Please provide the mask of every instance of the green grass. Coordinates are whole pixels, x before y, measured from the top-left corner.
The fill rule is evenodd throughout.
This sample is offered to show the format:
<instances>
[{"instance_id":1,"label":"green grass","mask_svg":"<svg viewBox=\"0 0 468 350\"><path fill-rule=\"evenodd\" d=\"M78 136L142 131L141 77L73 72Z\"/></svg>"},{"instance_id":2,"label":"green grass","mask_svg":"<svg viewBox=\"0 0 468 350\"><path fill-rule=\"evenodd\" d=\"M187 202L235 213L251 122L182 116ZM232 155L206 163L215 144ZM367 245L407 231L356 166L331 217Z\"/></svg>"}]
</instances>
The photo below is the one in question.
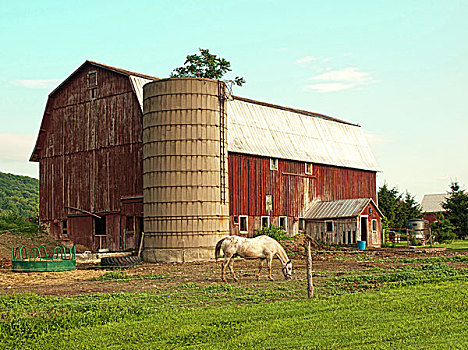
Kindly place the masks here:
<instances>
[{"instance_id":1,"label":"green grass","mask_svg":"<svg viewBox=\"0 0 468 350\"><path fill-rule=\"evenodd\" d=\"M456 240L449 244L438 244L433 246L436 247L442 247L448 249L446 250L461 251L468 251L468 240Z\"/></svg>"},{"instance_id":2,"label":"green grass","mask_svg":"<svg viewBox=\"0 0 468 350\"><path fill-rule=\"evenodd\" d=\"M10 308L34 310L36 305L39 309L34 314L26 313L21 317L40 318L46 323L54 317L53 313L67 306L72 307L74 312L81 315L82 322L71 327L59 327L66 324L71 316L55 318L56 327L51 323L49 329L37 332L33 340L29 335L35 330L27 327L15 329L14 340L5 338L5 329L2 330L2 345L6 348L34 349L61 349L71 347L77 349L173 349L180 348L203 349L323 349L357 348L366 349L410 349L433 348L441 349L466 348L468 344L467 304L468 292L465 281L451 281L415 286L408 286L363 293L355 293L315 299L241 305L231 305L193 309L169 308L161 309L152 307L152 295L147 294L131 297L121 294L108 296L104 303L92 303L103 297L91 296L63 299L28 296L11 297L8 304ZM14 325L22 318L18 317L5 322ZM227 285L219 285L220 290L234 288Z\"/></svg>"},{"instance_id":3,"label":"green grass","mask_svg":"<svg viewBox=\"0 0 468 350\"><path fill-rule=\"evenodd\" d=\"M71 344L77 349L137 349L182 348L189 345L197 349L214 348L339 348L345 346L367 348L407 348L428 347L447 348L451 345L466 344L467 325L464 320L468 315L466 304L468 269L458 269L448 265L437 263L419 266L409 265L399 269L391 270L375 267L363 270L350 270L339 275L315 278L316 296L313 300L306 300L305 282L297 280L276 282L265 281L233 284L215 283L211 284L189 283L169 286L158 277L153 279L152 292L85 295L68 298L47 297L30 294L0 295L0 348L17 349L59 349ZM129 276L119 271L112 271L103 280L126 280Z\"/></svg>"},{"instance_id":4,"label":"green grass","mask_svg":"<svg viewBox=\"0 0 468 350\"><path fill-rule=\"evenodd\" d=\"M172 277L168 275L156 274L151 273L146 275L129 275L124 272L119 270L107 272L101 276L90 279L90 280L95 281L109 281L114 280L119 281L123 281L123 282L131 280L147 280L168 279Z\"/></svg>"}]
</instances>

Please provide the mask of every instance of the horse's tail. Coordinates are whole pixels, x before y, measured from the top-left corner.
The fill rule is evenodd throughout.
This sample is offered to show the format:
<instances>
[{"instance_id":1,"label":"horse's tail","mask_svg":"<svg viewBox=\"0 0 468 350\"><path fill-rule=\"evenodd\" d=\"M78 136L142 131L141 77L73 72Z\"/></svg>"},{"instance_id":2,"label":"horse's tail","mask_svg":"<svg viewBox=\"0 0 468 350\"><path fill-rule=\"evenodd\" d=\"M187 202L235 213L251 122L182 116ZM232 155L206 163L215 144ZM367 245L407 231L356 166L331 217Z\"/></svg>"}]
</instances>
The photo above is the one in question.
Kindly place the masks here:
<instances>
[{"instance_id":1,"label":"horse's tail","mask_svg":"<svg viewBox=\"0 0 468 350\"><path fill-rule=\"evenodd\" d=\"M223 241L227 238L222 238L224 239L219 240L216 245L215 252L215 257L216 261L219 259L220 255L221 248Z\"/></svg>"}]
</instances>

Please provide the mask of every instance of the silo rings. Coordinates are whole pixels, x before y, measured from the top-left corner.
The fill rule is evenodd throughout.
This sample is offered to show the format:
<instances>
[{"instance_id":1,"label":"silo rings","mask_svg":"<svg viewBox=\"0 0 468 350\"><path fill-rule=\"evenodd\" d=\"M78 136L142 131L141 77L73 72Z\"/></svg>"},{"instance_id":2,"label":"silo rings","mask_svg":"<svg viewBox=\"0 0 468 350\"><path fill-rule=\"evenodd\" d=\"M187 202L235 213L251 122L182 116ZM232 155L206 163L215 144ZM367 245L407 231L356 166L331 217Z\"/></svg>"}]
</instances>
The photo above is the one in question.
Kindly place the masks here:
<instances>
[{"instance_id":1,"label":"silo rings","mask_svg":"<svg viewBox=\"0 0 468 350\"><path fill-rule=\"evenodd\" d=\"M144 86L143 145L144 225L145 236L143 258L148 261L179 262L205 260L213 257L214 246L220 238L229 234L229 225L227 157L226 118L224 94L225 90L224 84L215 80L191 78L174 78L152 82Z\"/></svg>"}]
</instances>

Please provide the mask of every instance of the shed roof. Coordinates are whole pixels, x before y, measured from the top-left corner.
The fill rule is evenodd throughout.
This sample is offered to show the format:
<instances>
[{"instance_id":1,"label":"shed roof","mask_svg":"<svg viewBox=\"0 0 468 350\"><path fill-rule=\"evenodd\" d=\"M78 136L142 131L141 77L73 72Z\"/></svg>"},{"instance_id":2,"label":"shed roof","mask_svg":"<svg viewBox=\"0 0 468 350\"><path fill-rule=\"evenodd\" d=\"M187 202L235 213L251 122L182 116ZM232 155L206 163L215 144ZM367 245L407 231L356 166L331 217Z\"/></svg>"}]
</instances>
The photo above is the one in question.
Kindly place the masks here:
<instances>
[{"instance_id":1,"label":"shed roof","mask_svg":"<svg viewBox=\"0 0 468 350\"><path fill-rule=\"evenodd\" d=\"M447 194L428 194L424 195L422 200L421 205L422 212L427 213L431 213L442 212L446 210L442 207L442 204L447 201L446 200Z\"/></svg>"},{"instance_id":2,"label":"shed roof","mask_svg":"<svg viewBox=\"0 0 468 350\"><path fill-rule=\"evenodd\" d=\"M349 199L329 201L320 201L313 203L304 216L305 219L317 220L320 219L345 218L349 218L358 217L370 202L376 207L378 212L383 218L383 215L378 208L374 201L370 198L358 198L356 199Z\"/></svg>"}]
</instances>

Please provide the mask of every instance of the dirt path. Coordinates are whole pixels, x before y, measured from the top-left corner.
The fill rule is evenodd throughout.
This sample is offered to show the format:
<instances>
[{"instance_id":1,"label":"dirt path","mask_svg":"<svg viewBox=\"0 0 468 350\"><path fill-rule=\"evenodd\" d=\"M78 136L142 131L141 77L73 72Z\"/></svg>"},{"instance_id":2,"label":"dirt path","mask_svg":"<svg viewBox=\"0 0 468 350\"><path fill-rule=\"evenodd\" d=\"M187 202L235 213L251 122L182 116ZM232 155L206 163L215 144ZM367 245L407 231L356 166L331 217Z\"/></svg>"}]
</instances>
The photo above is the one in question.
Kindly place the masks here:
<instances>
[{"instance_id":1,"label":"dirt path","mask_svg":"<svg viewBox=\"0 0 468 350\"><path fill-rule=\"evenodd\" d=\"M10 293L29 292L44 295L66 296L82 294L146 291L169 287L175 285L190 283L209 284L220 283L220 263L212 262L177 264L155 264L145 263L140 266L123 271L128 275L141 275L156 274L165 278L153 280L145 279L123 281L119 280L101 281L90 280L105 274L109 270L100 270L97 265L79 265L76 271L32 273L12 273L8 261L4 260L0 262L0 294ZM328 276L339 275L349 270L361 270L375 267L388 269L405 265L396 259L401 258L451 257L458 254L453 252L434 251L420 252L387 250L386 249L361 252L351 251L314 252L313 263L313 268L317 276ZM235 263L235 270L240 280L240 285L251 283L256 280L257 262L239 259ZM293 260L294 272L293 278L299 280L305 280L305 259L298 254ZM276 280L282 280L282 275L279 261L275 259L273 267L273 275ZM468 263L455 263L456 267L468 267ZM262 279L266 279L267 273L266 267L262 273Z\"/></svg>"}]
</instances>

